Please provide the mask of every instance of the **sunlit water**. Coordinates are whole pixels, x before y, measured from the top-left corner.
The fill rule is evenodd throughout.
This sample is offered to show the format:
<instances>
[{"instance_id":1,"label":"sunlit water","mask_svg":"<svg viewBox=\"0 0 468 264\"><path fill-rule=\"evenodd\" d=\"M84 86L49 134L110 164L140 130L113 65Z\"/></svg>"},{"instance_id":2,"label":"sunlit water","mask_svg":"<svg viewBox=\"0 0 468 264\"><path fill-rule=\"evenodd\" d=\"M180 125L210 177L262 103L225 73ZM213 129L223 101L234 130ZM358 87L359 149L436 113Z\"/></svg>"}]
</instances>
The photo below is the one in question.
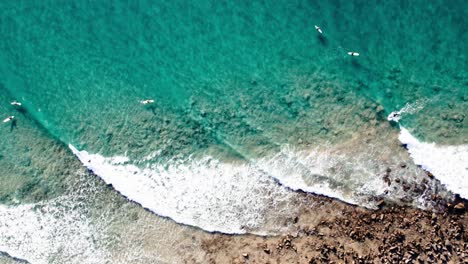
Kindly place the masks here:
<instances>
[{"instance_id":1,"label":"sunlit water","mask_svg":"<svg viewBox=\"0 0 468 264\"><path fill-rule=\"evenodd\" d=\"M468 198L468 123L467 50L466 1L412 1L404 4L392 0L374 6L365 1L332 1L324 2L292 1L235 1L162 1L114 2L3 1L0 5L0 92L0 114L16 117L1 126L0 164L3 169L0 197L5 207L1 212L0 225L35 214L47 222L49 212L30 212L37 204L48 209L55 200L67 205L76 202L74 182L81 163L120 194L159 215L209 231L265 234L278 233L288 229L279 223L295 211L296 189L325 195L370 208L381 198L424 208L432 205L428 198L435 193L449 196L451 191ZM441 181L425 183L424 190L407 190L385 180L386 174L418 187L428 177L417 164L431 172ZM40 261L59 249L41 250L34 248L44 238L36 238L30 251L40 252L29 256L26 249L15 249L19 256ZM69 237L96 224L71 213L69 221L80 223L76 230L68 230ZM401 121L389 123L386 118L392 111L401 111ZM94 252L86 252L103 260L109 257ZM22 102L21 108L9 105L14 100ZM90 242L81 236L84 251ZM140 100L153 99L154 103L143 105ZM313 25L320 25L323 35L316 31ZM349 51L358 52L361 56L348 56ZM53 236L55 228L43 231ZM13 245L0 250L12 251ZM40 223L31 222L32 230Z\"/></svg>"}]
</instances>

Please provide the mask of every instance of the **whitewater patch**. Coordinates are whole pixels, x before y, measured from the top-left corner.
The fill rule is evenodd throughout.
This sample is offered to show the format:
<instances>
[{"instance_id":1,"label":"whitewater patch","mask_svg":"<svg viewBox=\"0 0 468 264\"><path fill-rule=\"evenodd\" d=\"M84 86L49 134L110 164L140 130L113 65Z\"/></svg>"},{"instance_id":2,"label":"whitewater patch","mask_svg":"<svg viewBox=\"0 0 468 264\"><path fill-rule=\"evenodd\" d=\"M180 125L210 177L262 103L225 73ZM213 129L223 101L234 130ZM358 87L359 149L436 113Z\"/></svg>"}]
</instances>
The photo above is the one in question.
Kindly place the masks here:
<instances>
[{"instance_id":1,"label":"whitewater patch","mask_svg":"<svg viewBox=\"0 0 468 264\"><path fill-rule=\"evenodd\" d=\"M81 210L77 210L83 202L71 196L63 196L50 201L33 204L25 204L13 206L0 205L0 251L6 252L11 256L28 261L30 263L101 263L105 256L105 251L99 250L96 246L94 241L100 239L86 216Z\"/></svg>"},{"instance_id":2,"label":"whitewater patch","mask_svg":"<svg viewBox=\"0 0 468 264\"><path fill-rule=\"evenodd\" d=\"M468 199L468 145L448 146L444 146L431 143L421 142L416 138L405 128L400 126L401 132L400 130L399 140L406 145L408 151L416 164L421 166L425 170L433 174L443 184L451 191L458 194L463 198Z\"/></svg>"},{"instance_id":3,"label":"whitewater patch","mask_svg":"<svg viewBox=\"0 0 468 264\"><path fill-rule=\"evenodd\" d=\"M437 188L437 182L427 183L427 188L421 192L414 192L406 190L398 182L402 181L408 186L420 186L426 177L425 172L410 162L409 157L402 151L398 151L396 144L389 144L384 140L380 140L379 145L366 144L360 138L357 142L351 141L339 146L324 146L306 150L299 150L287 147L283 149L272 158L264 160L263 168L282 184L294 190L300 190L339 199L345 202L365 207L371 209L378 209L378 200L383 199L389 202L408 205L424 209L432 206L429 198ZM390 184L385 178L392 177ZM404 168L399 165L405 163ZM391 167L391 176L388 175Z\"/></svg>"},{"instance_id":4,"label":"whitewater patch","mask_svg":"<svg viewBox=\"0 0 468 264\"><path fill-rule=\"evenodd\" d=\"M398 111L395 111L388 115L387 120L389 121L393 121L398 123L401 119L403 114L414 114L418 112L424 108L427 103L431 101L432 100L426 99L420 99L413 103L406 103L404 107Z\"/></svg>"},{"instance_id":5,"label":"whitewater patch","mask_svg":"<svg viewBox=\"0 0 468 264\"><path fill-rule=\"evenodd\" d=\"M377 208L376 197L397 201L408 197L408 193L399 188L394 187L390 188L381 177L390 164L400 164L401 160L409 157L402 151L396 155L390 155L389 160L383 161L393 150L388 147L370 147L360 142L352 142L347 146L327 147L299 151L285 145L279 153L259 159L241 162L224 162L210 156L197 159L172 160L163 164L146 162L159 153L154 153L139 160L132 160L124 156L105 157L99 154L92 154L69 145L69 147L84 165L122 195L159 215L168 217L179 223L198 227L207 231L235 234L250 233L263 235L284 233L288 230L283 221L293 216L298 208L293 205L297 198L297 190L323 195L369 208ZM421 182L424 172L413 165L403 169L395 168L395 174L411 183ZM422 207L423 200L413 197L411 205Z\"/></svg>"},{"instance_id":6,"label":"whitewater patch","mask_svg":"<svg viewBox=\"0 0 468 264\"><path fill-rule=\"evenodd\" d=\"M295 150L287 146L271 158L261 160L258 165L276 179L282 184L294 190L300 190L339 199L348 203L358 205L372 209L377 209L376 202L370 198L382 195L386 189L386 184L382 181L380 177L374 177L381 171L373 169L375 166L372 159L365 161L365 159L360 160L356 160L355 157L350 158L343 154L333 152L331 147L311 149L302 151Z\"/></svg>"},{"instance_id":7,"label":"whitewater patch","mask_svg":"<svg viewBox=\"0 0 468 264\"><path fill-rule=\"evenodd\" d=\"M294 199L295 194L277 183L264 172L249 164L237 164L225 163L208 156L199 160L191 159L164 164L152 164L142 168L132 164L127 157L119 156L107 158L100 155L77 150L73 145L68 146L83 164L124 196L138 203L159 215L169 217L177 222L201 228L208 231L217 231L225 233L252 233L265 235L284 231L283 221L275 221L275 219L284 219L295 213L295 207L290 205Z\"/></svg>"}]
</instances>

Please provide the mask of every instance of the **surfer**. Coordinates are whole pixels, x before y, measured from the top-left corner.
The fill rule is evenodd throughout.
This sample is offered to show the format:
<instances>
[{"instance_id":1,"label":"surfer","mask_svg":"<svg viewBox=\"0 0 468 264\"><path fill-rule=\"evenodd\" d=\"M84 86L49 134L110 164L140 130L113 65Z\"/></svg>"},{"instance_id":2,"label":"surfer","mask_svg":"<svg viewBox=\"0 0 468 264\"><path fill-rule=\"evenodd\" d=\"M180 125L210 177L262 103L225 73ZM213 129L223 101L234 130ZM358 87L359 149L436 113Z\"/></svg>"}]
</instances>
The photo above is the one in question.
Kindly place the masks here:
<instances>
[{"instance_id":1,"label":"surfer","mask_svg":"<svg viewBox=\"0 0 468 264\"><path fill-rule=\"evenodd\" d=\"M400 122L399 121L401 118L401 112L399 111L393 111L387 118L388 121Z\"/></svg>"},{"instance_id":2,"label":"surfer","mask_svg":"<svg viewBox=\"0 0 468 264\"><path fill-rule=\"evenodd\" d=\"M16 117L12 116L10 116L6 118L2 121L5 123L6 123L14 119Z\"/></svg>"},{"instance_id":3,"label":"surfer","mask_svg":"<svg viewBox=\"0 0 468 264\"><path fill-rule=\"evenodd\" d=\"M150 99L146 99L148 100L143 100L139 102L144 105L145 105L149 104L154 103L154 100Z\"/></svg>"},{"instance_id":4,"label":"surfer","mask_svg":"<svg viewBox=\"0 0 468 264\"><path fill-rule=\"evenodd\" d=\"M11 105L16 106L21 106L22 105L21 102L14 101L10 103Z\"/></svg>"},{"instance_id":5,"label":"surfer","mask_svg":"<svg viewBox=\"0 0 468 264\"><path fill-rule=\"evenodd\" d=\"M315 24L315 28L321 35L323 33L320 27L316 25Z\"/></svg>"},{"instance_id":6,"label":"surfer","mask_svg":"<svg viewBox=\"0 0 468 264\"><path fill-rule=\"evenodd\" d=\"M348 55L353 56L359 56L360 54L356 52L348 52Z\"/></svg>"}]
</instances>

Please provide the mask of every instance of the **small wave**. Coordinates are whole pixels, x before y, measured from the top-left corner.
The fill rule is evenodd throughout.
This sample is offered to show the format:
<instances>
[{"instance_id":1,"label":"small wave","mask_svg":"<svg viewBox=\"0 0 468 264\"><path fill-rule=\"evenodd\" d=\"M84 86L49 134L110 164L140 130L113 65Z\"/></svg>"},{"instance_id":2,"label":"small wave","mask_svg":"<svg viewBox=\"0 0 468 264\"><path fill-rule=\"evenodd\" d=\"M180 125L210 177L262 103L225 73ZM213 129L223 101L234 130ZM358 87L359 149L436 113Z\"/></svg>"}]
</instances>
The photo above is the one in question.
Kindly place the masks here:
<instances>
[{"instance_id":1,"label":"small wave","mask_svg":"<svg viewBox=\"0 0 468 264\"><path fill-rule=\"evenodd\" d=\"M420 99L413 103L406 103L404 107L398 111L394 111L387 117L388 121L390 121L399 122L401 119L403 114L413 114L418 112L424 108L426 104L431 101L428 99Z\"/></svg>"},{"instance_id":2,"label":"small wave","mask_svg":"<svg viewBox=\"0 0 468 264\"><path fill-rule=\"evenodd\" d=\"M258 165L265 170L282 184L294 190L300 190L339 199L345 202L369 208L376 208L375 202L368 198L380 195L386 190L385 183L378 177L374 176L380 172L369 169L374 166L352 160L338 153L332 153L331 148L326 148L321 150L315 149L304 151L298 151L288 147L284 147L275 157L262 159Z\"/></svg>"},{"instance_id":3,"label":"small wave","mask_svg":"<svg viewBox=\"0 0 468 264\"><path fill-rule=\"evenodd\" d=\"M408 158L405 153L396 149L396 145L387 143L389 142L382 139L378 145L368 145L360 141L353 141L337 146L324 146L319 148L303 150L295 150L289 147L284 148L273 158L262 160L264 169L284 185L294 190L300 190L339 199L345 202L373 209L378 208L377 201L383 198L387 201L423 208L428 208L433 206L428 198L438 188L429 182L424 191L415 191L405 190L405 186L395 183L397 178L412 190L416 190L426 176L424 172L412 164L407 164ZM390 183L388 179L388 168L392 168L391 178L395 180ZM405 163L404 168L399 165Z\"/></svg>"},{"instance_id":4,"label":"small wave","mask_svg":"<svg viewBox=\"0 0 468 264\"><path fill-rule=\"evenodd\" d=\"M425 106L430 100L428 99L420 99L413 103L406 103L406 104L399 112L403 113L412 114L416 113L423 109Z\"/></svg>"},{"instance_id":5,"label":"small wave","mask_svg":"<svg viewBox=\"0 0 468 264\"><path fill-rule=\"evenodd\" d=\"M405 128L400 126L401 131L399 137L400 141L407 146L408 151L416 164L421 166L425 170L433 174L443 184L451 191L458 194L463 198L468 199L468 145L448 146L443 146L432 143L420 142Z\"/></svg>"}]
</instances>

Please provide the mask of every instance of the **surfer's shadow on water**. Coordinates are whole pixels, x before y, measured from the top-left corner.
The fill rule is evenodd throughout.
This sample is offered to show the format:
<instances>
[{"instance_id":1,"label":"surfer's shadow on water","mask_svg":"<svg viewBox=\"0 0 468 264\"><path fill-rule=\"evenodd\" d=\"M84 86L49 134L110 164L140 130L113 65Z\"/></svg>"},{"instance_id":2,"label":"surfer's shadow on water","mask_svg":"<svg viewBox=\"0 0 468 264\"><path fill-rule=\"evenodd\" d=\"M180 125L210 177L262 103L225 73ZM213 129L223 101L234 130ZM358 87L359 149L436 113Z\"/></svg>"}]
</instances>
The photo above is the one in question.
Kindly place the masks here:
<instances>
[{"instance_id":1,"label":"surfer's shadow on water","mask_svg":"<svg viewBox=\"0 0 468 264\"><path fill-rule=\"evenodd\" d=\"M17 120L15 119L11 121L10 128L10 132L13 132L14 129L18 129L17 124Z\"/></svg>"},{"instance_id":2,"label":"surfer's shadow on water","mask_svg":"<svg viewBox=\"0 0 468 264\"><path fill-rule=\"evenodd\" d=\"M317 38L321 45L327 47L329 43L328 39L322 35L318 35Z\"/></svg>"},{"instance_id":3,"label":"surfer's shadow on water","mask_svg":"<svg viewBox=\"0 0 468 264\"><path fill-rule=\"evenodd\" d=\"M147 109L151 111L154 115L158 115L156 111L156 108L153 106L147 106Z\"/></svg>"},{"instance_id":4,"label":"surfer's shadow on water","mask_svg":"<svg viewBox=\"0 0 468 264\"><path fill-rule=\"evenodd\" d=\"M350 64L353 68L357 70L361 70L365 69L361 63L357 60L353 60L355 59L351 60Z\"/></svg>"}]
</instances>

